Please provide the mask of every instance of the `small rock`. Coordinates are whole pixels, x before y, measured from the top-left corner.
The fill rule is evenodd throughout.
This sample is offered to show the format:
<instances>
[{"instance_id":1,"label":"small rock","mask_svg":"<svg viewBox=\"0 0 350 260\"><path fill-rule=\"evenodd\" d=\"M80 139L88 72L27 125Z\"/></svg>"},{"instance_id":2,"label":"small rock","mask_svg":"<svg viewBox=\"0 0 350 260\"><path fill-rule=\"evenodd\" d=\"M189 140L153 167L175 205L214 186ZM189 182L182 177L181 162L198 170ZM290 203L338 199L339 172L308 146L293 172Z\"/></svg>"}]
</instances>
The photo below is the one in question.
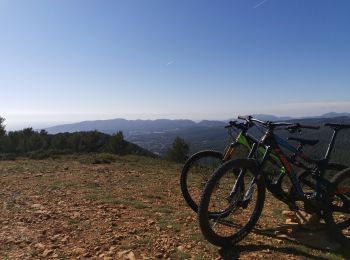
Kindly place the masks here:
<instances>
[{"instance_id":1,"label":"small rock","mask_svg":"<svg viewBox=\"0 0 350 260\"><path fill-rule=\"evenodd\" d=\"M40 204L36 203L37 204L32 204L31 207L35 209L44 209L44 206Z\"/></svg>"},{"instance_id":2,"label":"small rock","mask_svg":"<svg viewBox=\"0 0 350 260\"><path fill-rule=\"evenodd\" d=\"M77 255L84 255L86 252L84 248L75 248L73 251L74 254Z\"/></svg>"},{"instance_id":3,"label":"small rock","mask_svg":"<svg viewBox=\"0 0 350 260\"><path fill-rule=\"evenodd\" d=\"M182 252L184 252L184 247L182 246L178 246L177 249Z\"/></svg>"},{"instance_id":4,"label":"small rock","mask_svg":"<svg viewBox=\"0 0 350 260\"><path fill-rule=\"evenodd\" d=\"M92 254L89 252L88 252L84 254L83 257L92 257Z\"/></svg>"},{"instance_id":5,"label":"small rock","mask_svg":"<svg viewBox=\"0 0 350 260\"><path fill-rule=\"evenodd\" d=\"M151 219L146 222L148 223L146 224L151 225L155 224L155 221Z\"/></svg>"},{"instance_id":6,"label":"small rock","mask_svg":"<svg viewBox=\"0 0 350 260\"><path fill-rule=\"evenodd\" d=\"M73 219L77 219L80 218L81 214L78 212L74 212L71 218Z\"/></svg>"},{"instance_id":7,"label":"small rock","mask_svg":"<svg viewBox=\"0 0 350 260\"><path fill-rule=\"evenodd\" d=\"M126 256L128 260L136 260L136 259L134 254L131 250Z\"/></svg>"},{"instance_id":8,"label":"small rock","mask_svg":"<svg viewBox=\"0 0 350 260\"><path fill-rule=\"evenodd\" d=\"M33 246L37 249L37 250L42 251L45 249L45 245L41 243L38 243Z\"/></svg>"},{"instance_id":9,"label":"small rock","mask_svg":"<svg viewBox=\"0 0 350 260\"><path fill-rule=\"evenodd\" d=\"M53 250L51 249L45 249L43 253L42 254L43 257L46 257L52 254L53 252Z\"/></svg>"},{"instance_id":10,"label":"small rock","mask_svg":"<svg viewBox=\"0 0 350 260\"><path fill-rule=\"evenodd\" d=\"M62 243L66 243L67 242L69 237L68 236L64 236L61 240Z\"/></svg>"},{"instance_id":11,"label":"small rock","mask_svg":"<svg viewBox=\"0 0 350 260\"><path fill-rule=\"evenodd\" d=\"M125 251L121 251L117 253L118 257L121 258L126 255L130 252L132 251L130 250L123 250Z\"/></svg>"}]
</instances>

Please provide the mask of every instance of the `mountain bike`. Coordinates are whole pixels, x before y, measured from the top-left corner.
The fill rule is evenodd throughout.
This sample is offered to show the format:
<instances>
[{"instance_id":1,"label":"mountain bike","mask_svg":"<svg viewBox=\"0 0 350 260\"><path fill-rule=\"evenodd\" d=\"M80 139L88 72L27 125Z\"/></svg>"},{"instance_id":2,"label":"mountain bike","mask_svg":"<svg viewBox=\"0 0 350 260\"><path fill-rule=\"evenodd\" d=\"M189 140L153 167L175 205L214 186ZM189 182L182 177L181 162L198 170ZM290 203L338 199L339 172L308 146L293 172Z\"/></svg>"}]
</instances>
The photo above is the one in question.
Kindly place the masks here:
<instances>
[{"instance_id":1,"label":"mountain bike","mask_svg":"<svg viewBox=\"0 0 350 260\"><path fill-rule=\"evenodd\" d=\"M231 160L235 156L244 156L242 155L237 155L239 149L243 146L247 152L248 150L248 156L251 156L249 151L251 151L254 143L258 143L260 141L247 132L254 125L246 121L242 123L235 121L230 121L228 125L224 127L228 130L228 135L232 138L232 142L224 149L224 153L213 150L203 150L192 155L185 163L180 174L180 185L183 197L191 209L197 213L200 196L206 183L217 168L225 162ZM274 154L270 154L270 160L273 165L277 166L276 173L281 178L284 176L285 170L281 164L278 157ZM264 154L265 150L261 147L260 154ZM233 131L239 132L235 138L234 136Z\"/></svg>"},{"instance_id":2,"label":"mountain bike","mask_svg":"<svg viewBox=\"0 0 350 260\"><path fill-rule=\"evenodd\" d=\"M327 184L329 188L326 198L329 208L324 213L324 218L331 234L336 240L344 244L349 243L350 233L350 168L340 165L328 163L328 167L333 169L332 170L339 173L327 177L331 185ZM318 177L319 173L317 168L308 168L310 169L305 169L298 173L298 179L306 186L314 190L320 189L320 184L327 185L324 179ZM321 163L327 163L334 145L334 141L339 131L346 129L350 129L350 125L329 123L325 123L325 127L329 127L333 130L333 134L325 156ZM316 181L319 179L319 182Z\"/></svg>"},{"instance_id":3,"label":"mountain bike","mask_svg":"<svg viewBox=\"0 0 350 260\"><path fill-rule=\"evenodd\" d=\"M260 145L267 147L261 159L251 158L230 160L221 165L215 172L205 186L201 198L198 211L199 226L205 238L214 245L223 247L232 245L242 240L253 229L261 214L264 205L266 188L278 199L286 204L293 210L298 210L297 201L302 201L306 212L318 215L324 219L333 236L341 242L345 241L349 223L349 213L349 187L342 183L350 179L349 170L346 166L330 163L329 159L337 133L341 129L350 128L348 125L332 125L334 132L330 140L328 148L323 159L315 160L307 156L299 149L295 148L286 141L275 134L275 129L282 127L286 129L295 131L304 128L316 129L316 127L291 123L262 121L249 116L238 118L263 127L267 130L259 143L252 148L257 150ZM270 181L268 172L263 169L271 151L276 154L284 167L293 187L289 193L282 192L279 184ZM310 174L315 181L304 193L301 183L293 169L292 164L302 167ZM334 175L332 181L324 178L326 170L344 170ZM297 139L302 144L315 144L315 140ZM281 146L291 151L292 155L286 155L286 151L282 151ZM214 218L210 215L210 211L216 213ZM312 165L305 165L296 159Z\"/></svg>"},{"instance_id":4,"label":"mountain bike","mask_svg":"<svg viewBox=\"0 0 350 260\"><path fill-rule=\"evenodd\" d=\"M205 150L198 152L193 155L185 162L180 175L180 185L183 197L191 209L197 213L201 193L206 183L217 168L225 162L232 159L234 155L236 158L243 157L260 156L265 153L265 147L261 146L257 149L258 154L254 153L257 151L252 150L254 144L256 144L260 141L247 131L255 125L246 121L242 123L235 121L230 121L228 125L225 127L233 140L225 149L223 153L213 150ZM274 188L279 190L280 193L284 193L289 192L290 184L286 184L285 179L285 175L286 171L279 159L273 152L269 154L269 160L270 166L268 170L269 172L270 182L275 183ZM318 140L309 140L290 137L298 143L297 151L301 151L303 147L307 145L311 146L316 144ZM239 154L241 147L244 147L249 152L244 154L246 155ZM289 133L295 133L297 129L289 128ZM236 130L240 132L238 134L235 138L232 132ZM312 129L317 129L320 127L312 126Z\"/></svg>"}]
</instances>

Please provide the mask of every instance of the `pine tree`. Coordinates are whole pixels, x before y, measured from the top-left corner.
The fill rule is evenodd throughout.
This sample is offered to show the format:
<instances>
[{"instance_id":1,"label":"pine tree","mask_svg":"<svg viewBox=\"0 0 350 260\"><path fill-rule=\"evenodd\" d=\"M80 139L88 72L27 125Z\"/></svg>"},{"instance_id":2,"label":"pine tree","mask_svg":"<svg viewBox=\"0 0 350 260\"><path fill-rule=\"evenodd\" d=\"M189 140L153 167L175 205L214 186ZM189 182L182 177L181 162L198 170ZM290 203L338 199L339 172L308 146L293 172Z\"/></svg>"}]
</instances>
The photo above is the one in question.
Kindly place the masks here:
<instances>
[{"instance_id":1,"label":"pine tree","mask_svg":"<svg viewBox=\"0 0 350 260\"><path fill-rule=\"evenodd\" d=\"M188 157L189 147L189 146L185 141L185 140L177 136L173 142L172 146L168 151L166 157L168 160L176 162L181 163L185 162Z\"/></svg>"}]
</instances>

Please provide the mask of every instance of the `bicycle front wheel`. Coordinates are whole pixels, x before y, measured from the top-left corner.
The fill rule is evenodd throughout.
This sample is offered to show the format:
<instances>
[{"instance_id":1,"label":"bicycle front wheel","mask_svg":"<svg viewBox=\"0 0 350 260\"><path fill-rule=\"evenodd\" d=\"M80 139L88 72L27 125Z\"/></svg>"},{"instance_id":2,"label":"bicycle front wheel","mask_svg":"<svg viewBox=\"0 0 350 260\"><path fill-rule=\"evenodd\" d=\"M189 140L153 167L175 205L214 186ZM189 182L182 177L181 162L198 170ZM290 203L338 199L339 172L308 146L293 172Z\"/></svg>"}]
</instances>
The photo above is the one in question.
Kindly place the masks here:
<instances>
[{"instance_id":1,"label":"bicycle front wheel","mask_svg":"<svg viewBox=\"0 0 350 260\"><path fill-rule=\"evenodd\" d=\"M205 238L213 244L222 247L229 246L238 242L244 238L252 230L259 218L263 208L265 196L265 185L264 180L254 161L250 159L238 159L227 162L217 169L206 185L202 194L198 212L199 226Z\"/></svg>"},{"instance_id":2,"label":"bicycle front wheel","mask_svg":"<svg viewBox=\"0 0 350 260\"><path fill-rule=\"evenodd\" d=\"M221 152L216 151L212 150L205 150L197 153L191 156L185 163L181 172L180 179L180 185L183 197L191 209L197 213L200 196L203 190L206 183L214 172L222 163L223 156Z\"/></svg>"}]
</instances>

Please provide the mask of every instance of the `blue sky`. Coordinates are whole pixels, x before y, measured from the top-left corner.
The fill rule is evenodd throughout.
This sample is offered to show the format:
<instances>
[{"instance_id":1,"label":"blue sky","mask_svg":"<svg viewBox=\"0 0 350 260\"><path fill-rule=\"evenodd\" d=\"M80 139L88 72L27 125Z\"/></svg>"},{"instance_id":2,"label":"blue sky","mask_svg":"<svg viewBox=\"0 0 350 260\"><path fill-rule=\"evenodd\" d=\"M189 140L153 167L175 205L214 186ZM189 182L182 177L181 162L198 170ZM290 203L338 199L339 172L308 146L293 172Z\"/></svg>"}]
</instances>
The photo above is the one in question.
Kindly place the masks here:
<instances>
[{"instance_id":1,"label":"blue sky","mask_svg":"<svg viewBox=\"0 0 350 260\"><path fill-rule=\"evenodd\" d=\"M217 1L191 0L41 1L0 0L0 81L1 95L0 110L9 128L18 126L48 124L63 122L122 117L130 119L143 118L228 119L240 114L261 113L296 116L317 115L330 111L350 112L350 1L324 0L221 0Z\"/></svg>"}]
</instances>

